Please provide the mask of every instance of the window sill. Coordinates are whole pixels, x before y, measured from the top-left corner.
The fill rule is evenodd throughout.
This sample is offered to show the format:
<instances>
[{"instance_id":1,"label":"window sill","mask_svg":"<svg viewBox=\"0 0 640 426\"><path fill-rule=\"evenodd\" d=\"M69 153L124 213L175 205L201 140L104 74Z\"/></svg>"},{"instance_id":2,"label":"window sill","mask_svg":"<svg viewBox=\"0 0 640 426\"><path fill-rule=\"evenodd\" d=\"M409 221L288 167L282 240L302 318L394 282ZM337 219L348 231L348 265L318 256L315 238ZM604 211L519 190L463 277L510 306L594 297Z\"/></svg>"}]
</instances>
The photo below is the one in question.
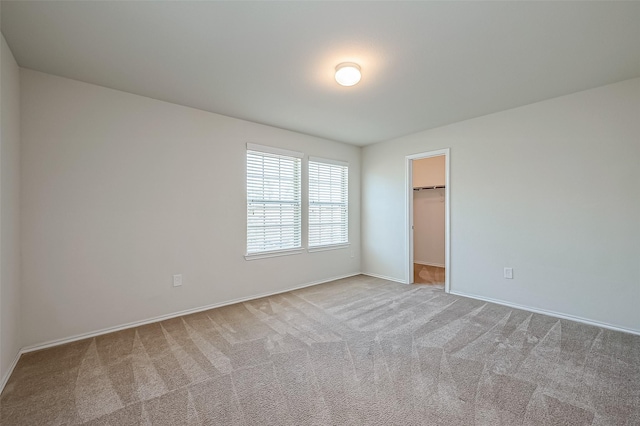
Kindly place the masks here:
<instances>
[{"instance_id":1,"label":"window sill","mask_svg":"<svg viewBox=\"0 0 640 426\"><path fill-rule=\"evenodd\" d=\"M318 246L310 248L308 248L308 252L310 253L324 251L342 249L346 248L350 246L350 243L342 243L340 244L329 245L323 246Z\"/></svg>"},{"instance_id":2,"label":"window sill","mask_svg":"<svg viewBox=\"0 0 640 426\"><path fill-rule=\"evenodd\" d=\"M257 253L247 254L244 256L246 261L275 257L286 256L291 255L300 254L304 252L304 248L295 248L297 249L278 250L266 252L261 252Z\"/></svg>"}]
</instances>

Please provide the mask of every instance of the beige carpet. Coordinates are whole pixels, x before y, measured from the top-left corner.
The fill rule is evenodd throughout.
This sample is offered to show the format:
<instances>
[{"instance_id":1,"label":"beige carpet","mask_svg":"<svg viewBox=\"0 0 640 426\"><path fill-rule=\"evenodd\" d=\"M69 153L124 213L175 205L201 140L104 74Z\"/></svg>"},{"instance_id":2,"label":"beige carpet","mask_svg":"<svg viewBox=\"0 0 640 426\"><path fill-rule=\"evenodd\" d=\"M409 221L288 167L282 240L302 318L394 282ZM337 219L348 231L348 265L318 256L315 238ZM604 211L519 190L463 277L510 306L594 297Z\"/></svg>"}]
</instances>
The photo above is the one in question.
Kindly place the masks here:
<instances>
[{"instance_id":1,"label":"beige carpet","mask_svg":"<svg viewBox=\"0 0 640 426\"><path fill-rule=\"evenodd\" d=\"M408 286L359 275L352 278L153 324L24 355L5 389L0 400L0 417L2 425L328 425L640 425L640 337L606 330L445 294L440 289L427 286Z\"/></svg>"}]
</instances>

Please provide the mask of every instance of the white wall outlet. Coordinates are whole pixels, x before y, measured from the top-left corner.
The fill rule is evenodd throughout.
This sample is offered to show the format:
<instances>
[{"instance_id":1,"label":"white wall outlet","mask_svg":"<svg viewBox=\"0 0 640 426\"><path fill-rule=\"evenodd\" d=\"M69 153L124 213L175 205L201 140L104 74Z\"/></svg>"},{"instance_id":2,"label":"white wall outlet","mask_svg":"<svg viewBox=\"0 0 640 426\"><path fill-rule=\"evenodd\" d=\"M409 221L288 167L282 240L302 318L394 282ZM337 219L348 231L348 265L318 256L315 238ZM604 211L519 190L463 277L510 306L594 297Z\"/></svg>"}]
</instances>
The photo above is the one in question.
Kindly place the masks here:
<instances>
[{"instance_id":1,"label":"white wall outlet","mask_svg":"<svg viewBox=\"0 0 640 426\"><path fill-rule=\"evenodd\" d=\"M175 287L182 286L183 282L183 279L182 274L177 274L173 275L173 286Z\"/></svg>"},{"instance_id":2,"label":"white wall outlet","mask_svg":"<svg viewBox=\"0 0 640 426\"><path fill-rule=\"evenodd\" d=\"M351 258L354 258L355 256L354 249L351 249L351 253L350 254Z\"/></svg>"},{"instance_id":3,"label":"white wall outlet","mask_svg":"<svg viewBox=\"0 0 640 426\"><path fill-rule=\"evenodd\" d=\"M504 270L504 278L507 279L513 279L513 268L509 267L505 267Z\"/></svg>"}]
</instances>

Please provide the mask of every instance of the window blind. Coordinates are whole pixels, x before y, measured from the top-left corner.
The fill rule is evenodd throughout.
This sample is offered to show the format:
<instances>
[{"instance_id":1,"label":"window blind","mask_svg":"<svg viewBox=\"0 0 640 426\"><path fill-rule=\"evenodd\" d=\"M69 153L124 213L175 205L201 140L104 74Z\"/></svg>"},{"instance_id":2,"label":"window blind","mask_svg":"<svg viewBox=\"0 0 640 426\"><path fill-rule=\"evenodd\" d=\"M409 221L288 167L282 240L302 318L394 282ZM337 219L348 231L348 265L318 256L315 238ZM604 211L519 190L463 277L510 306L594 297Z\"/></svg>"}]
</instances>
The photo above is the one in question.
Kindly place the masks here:
<instances>
[{"instance_id":1,"label":"window blind","mask_svg":"<svg viewBox=\"0 0 640 426\"><path fill-rule=\"evenodd\" d=\"M282 154L282 150L274 150L270 152L257 151L248 146L247 153L247 254L290 249L301 248L301 158Z\"/></svg>"},{"instance_id":2,"label":"window blind","mask_svg":"<svg viewBox=\"0 0 640 426\"><path fill-rule=\"evenodd\" d=\"M311 157L309 161L309 247L314 247L348 243L348 164L335 161L318 159Z\"/></svg>"}]
</instances>

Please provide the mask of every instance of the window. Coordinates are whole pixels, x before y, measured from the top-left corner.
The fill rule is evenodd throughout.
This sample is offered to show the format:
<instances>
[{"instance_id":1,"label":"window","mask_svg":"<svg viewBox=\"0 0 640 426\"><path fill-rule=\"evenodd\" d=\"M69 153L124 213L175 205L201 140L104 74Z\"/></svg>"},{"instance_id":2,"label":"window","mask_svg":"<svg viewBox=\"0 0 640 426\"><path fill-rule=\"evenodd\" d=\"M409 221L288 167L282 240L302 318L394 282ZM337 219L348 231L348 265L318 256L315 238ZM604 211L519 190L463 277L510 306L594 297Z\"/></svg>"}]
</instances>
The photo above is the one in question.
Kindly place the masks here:
<instances>
[{"instance_id":1,"label":"window","mask_svg":"<svg viewBox=\"0 0 640 426\"><path fill-rule=\"evenodd\" d=\"M290 151L250 144L247 144L247 255L301 248L301 162L302 154Z\"/></svg>"},{"instance_id":2,"label":"window","mask_svg":"<svg viewBox=\"0 0 640 426\"><path fill-rule=\"evenodd\" d=\"M309 162L309 244L310 248L348 243L348 163L310 157Z\"/></svg>"}]
</instances>

